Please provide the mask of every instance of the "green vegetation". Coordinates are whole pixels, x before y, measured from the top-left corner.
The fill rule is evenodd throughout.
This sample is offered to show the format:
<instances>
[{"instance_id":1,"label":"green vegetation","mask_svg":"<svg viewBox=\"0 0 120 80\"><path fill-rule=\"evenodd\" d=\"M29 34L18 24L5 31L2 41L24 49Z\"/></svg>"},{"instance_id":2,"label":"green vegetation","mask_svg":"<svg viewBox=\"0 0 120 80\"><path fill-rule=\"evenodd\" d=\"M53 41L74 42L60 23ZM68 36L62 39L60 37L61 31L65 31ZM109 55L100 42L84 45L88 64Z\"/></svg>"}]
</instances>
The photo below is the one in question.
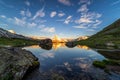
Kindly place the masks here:
<instances>
[{"instance_id":1,"label":"green vegetation","mask_svg":"<svg viewBox=\"0 0 120 80\"><path fill-rule=\"evenodd\" d=\"M120 66L120 60L116 60L108 59L109 60L98 61L94 61L93 64L95 67L104 68L106 68L106 65L115 65Z\"/></svg>"},{"instance_id":2,"label":"green vegetation","mask_svg":"<svg viewBox=\"0 0 120 80\"><path fill-rule=\"evenodd\" d=\"M64 77L57 74L53 74L52 76L52 80L65 80Z\"/></svg>"},{"instance_id":3,"label":"green vegetation","mask_svg":"<svg viewBox=\"0 0 120 80\"><path fill-rule=\"evenodd\" d=\"M104 68L106 67L104 62L98 61L94 61L93 64L95 67Z\"/></svg>"},{"instance_id":4,"label":"green vegetation","mask_svg":"<svg viewBox=\"0 0 120 80\"><path fill-rule=\"evenodd\" d=\"M115 66L120 66L120 60L115 60L107 59L109 60L98 61L94 61L93 64L94 66L100 68L104 69L105 72L108 73L111 71L106 67L108 66L112 66L117 67Z\"/></svg>"},{"instance_id":5,"label":"green vegetation","mask_svg":"<svg viewBox=\"0 0 120 80\"><path fill-rule=\"evenodd\" d=\"M35 61L32 63L34 67L39 66L39 61Z\"/></svg>"},{"instance_id":6,"label":"green vegetation","mask_svg":"<svg viewBox=\"0 0 120 80\"><path fill-rule=\"evenodd\" d=\"M0 40L0 46L17 46L17 47L19 46L23 46L37 44L38 42L39 41L31 40L20 39L14 38L7 38L1 37Z\"/></svg>"},{"instance_id":7,"label":"green vegetation","mask_svg":"<svg viewBox=\"0 0 120 80\"><path fill-rule=\"evenodd\" d=\"M83 40L76 42L81 45L86 45L90 47L97 48L106 48L110 46L110 47L115 48L120 48L120 19L118 20L112 24L105 28L103 30L92 36L86 40Z\"/></svg>"}]
</instances>

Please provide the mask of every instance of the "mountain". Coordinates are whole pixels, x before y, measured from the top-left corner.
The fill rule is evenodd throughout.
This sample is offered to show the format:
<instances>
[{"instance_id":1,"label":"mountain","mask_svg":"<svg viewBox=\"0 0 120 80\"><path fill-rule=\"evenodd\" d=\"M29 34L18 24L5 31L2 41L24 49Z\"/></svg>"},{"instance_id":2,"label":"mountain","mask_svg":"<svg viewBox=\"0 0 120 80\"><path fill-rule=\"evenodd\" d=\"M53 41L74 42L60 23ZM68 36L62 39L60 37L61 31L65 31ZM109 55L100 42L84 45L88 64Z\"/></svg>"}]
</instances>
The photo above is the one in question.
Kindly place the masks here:
<instances>
[{"instance_id":1,"label":"mountain","mask_svg":"<svg viewBox=\"0 0 120 80\"><path fill-rule=\"evenodd\" d=\"M25 36L13 33L10 32L1 28L0 29L0 37L11 38L26 39L31 39L29 37L25 37Z\"/></svg>"},{"instance_id":2,"label":"mountain","mask_svg":"<svg viewBox=\"0 0 120 80\"><path fill-rule=\"evenodd\" d=\"M120 19L119 19L110 25L104 28L104 29L97 33L92 36L86 40L79 41L79 44L83 45L87 45L91 47L96 47L101 48L105 47L109 45L110 46L114 46L115 48L119 48L120 46Z\"/></svg>"}]
</instances>

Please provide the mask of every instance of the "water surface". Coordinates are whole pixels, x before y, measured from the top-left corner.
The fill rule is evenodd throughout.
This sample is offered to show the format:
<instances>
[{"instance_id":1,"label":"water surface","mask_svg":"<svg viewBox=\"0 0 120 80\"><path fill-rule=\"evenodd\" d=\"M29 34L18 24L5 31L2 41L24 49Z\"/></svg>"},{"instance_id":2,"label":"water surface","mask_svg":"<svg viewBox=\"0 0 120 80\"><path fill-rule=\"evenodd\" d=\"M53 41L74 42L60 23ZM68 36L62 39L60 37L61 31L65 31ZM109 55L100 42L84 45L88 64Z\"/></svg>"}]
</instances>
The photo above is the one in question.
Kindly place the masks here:
<instances>
[{"instance_id":1,"label":"water surface","mask_svg":"<svg viewBox=\"0 0 120 80\"><path fill-rule=\"evenodd\" d=\"M116 74L113 73L113 75L109 75L106 73L101 69L94 67L92 64L94 60L102 60L106 58L94 50L91 49L86 46L82 46L78 45L77 46L72 48L68 48L64 43L55 43L54 45L53 43L52 49L48 50L42 49L39 45L35 45L23 48L30 51L37 57L38 57L40 63L40 67L28 75L25 80L120 80L120 76Z\"/></svg>"}]
</instances>

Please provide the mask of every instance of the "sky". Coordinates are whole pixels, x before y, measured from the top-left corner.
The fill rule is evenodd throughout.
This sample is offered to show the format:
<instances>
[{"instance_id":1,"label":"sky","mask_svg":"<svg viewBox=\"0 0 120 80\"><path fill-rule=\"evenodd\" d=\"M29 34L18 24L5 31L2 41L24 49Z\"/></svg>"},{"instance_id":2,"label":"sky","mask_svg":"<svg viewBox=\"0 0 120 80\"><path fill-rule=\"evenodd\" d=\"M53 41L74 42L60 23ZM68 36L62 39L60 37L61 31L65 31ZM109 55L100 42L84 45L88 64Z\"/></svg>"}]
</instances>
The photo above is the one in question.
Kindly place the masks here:
<instances>
[{"instance_id":1,"label":"sky","mask_svg":"<svg viewBox=\"0 0 120 80\"><path fill-rule=\"evenodd\" d=\"M3 28L7 30L12 30L19 34L25 35L28 36L36 36L53 37L54 35L58 35L59 37L66 38L76 38L82 36L89 36L94 34L115 21L120 18L120 0L0 0L0 28Z\"/></svg>"}]
</instances>

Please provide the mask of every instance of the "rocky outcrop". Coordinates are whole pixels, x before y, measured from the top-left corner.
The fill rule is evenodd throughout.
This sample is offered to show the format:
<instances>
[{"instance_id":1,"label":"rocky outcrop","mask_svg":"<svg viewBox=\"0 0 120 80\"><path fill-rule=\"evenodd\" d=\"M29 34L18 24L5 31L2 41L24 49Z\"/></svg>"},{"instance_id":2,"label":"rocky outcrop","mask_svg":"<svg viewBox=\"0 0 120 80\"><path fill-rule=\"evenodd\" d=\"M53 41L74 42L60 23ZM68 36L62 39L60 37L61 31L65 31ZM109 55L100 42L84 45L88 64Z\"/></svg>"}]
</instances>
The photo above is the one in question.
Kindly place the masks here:
<instances>
[{"instance_id":1,"label":"rocky outcrop","mask_svg":"<svg viewBox=\"0 0 120 80\"><path fill-rule=\"evenodd\" d=\"M19 48L0 48L0 80L22 80L22 79L26 73L28 71L35 68L35 67L39 66L39 64L38 60L31 52L24 50L23 50Z\"/></svg>"},{"instance_id":2,"label":"rocky outcrop","mask_svg":"<svg viewBox=\"0 0 120 80\"><path fill-rule=\"evenodd\" d=\"M42 39L44 40L40 40L39 46L44 49L48 50L52 49L52 40L50 39Z\"/></svg>"},{"instance_id":3,"label":"rocky outcrop","mask_svg":"<svg viewBox=\"0 0 120 80\"><path fill-rule=\"evenodd\" d=\"M72 48L76 46L77 44L73 41L69 42L68 41L65 45L70 48Z\"/></svg>"},{"instance_id":4,"label":"rocky outcrop","mask_svg":"<svg viewBox=\"0 0 120 80\"><path fill-rule=\"evenodd\" d=\"M8 31L1 28L0 29L0 37L13 38L26 39L32 39L28 37L27 37L17 34L12 33Z\"/></svg>"}]
</instances>

